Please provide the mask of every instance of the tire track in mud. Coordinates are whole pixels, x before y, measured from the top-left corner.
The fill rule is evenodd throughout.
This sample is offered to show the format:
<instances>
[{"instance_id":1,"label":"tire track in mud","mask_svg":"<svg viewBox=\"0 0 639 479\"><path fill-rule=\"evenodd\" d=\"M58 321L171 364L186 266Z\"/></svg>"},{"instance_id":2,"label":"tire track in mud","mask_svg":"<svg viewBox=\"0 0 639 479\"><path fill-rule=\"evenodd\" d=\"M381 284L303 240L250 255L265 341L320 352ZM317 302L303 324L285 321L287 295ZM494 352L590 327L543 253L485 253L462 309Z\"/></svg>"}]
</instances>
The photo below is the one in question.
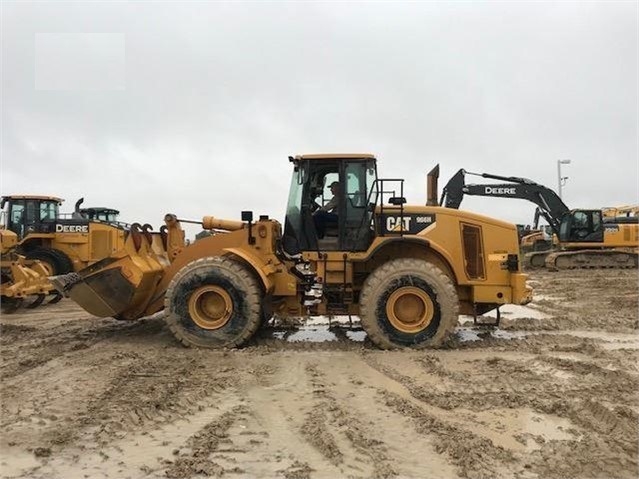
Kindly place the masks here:
<instances>
[{"instance_id":1,"label":"tire track in mud","mask_svg":"<svg viewBox=\"0 0 639 479\"><path fill-rule=\"evenodd\" d=\"M125 477L125 461L135 463L144 475L166 470L177 477L188 477L197 470L202 474L210 473L239 472L237 467L218 469L216 465L207 463L204 458L206 449L213 450L225 441L214 442L216 437L224 438L215 431L227 428L240 419L246 411L237 392L238 387L259 377L263 380L273 372L269 367L261 364L247 364L242 351L231 352L191 350L179 347L152 358L131 353L120 366L117 373L105 388L54 430L44 431L41 435L42 448L47 454L39 473L43 477L65 477L64 471L80 457L83 469L91 472L88 477ZM146 458L141 461L127 461L127 454L137 449L147 455L153 449L162 460L158 466L156 458ZM209 364L214 364L214 369L209 369ZM138 472L130 477L140 477ZM35 470L28 475L35 477ZM196 431L191 437L189 431ZM102 468L108 472L103 475Z\"/></svg>"},{"instance_id":2,"label":"tire track in mud","mask_svg":"<svg viewBox=\"0 0 639 479\"><path fill-rule=\"evenodd\" d=\"M195 475L212 476L221 476L227 473L244 473L242 469L238 467L228 471L211 459L211 455L219 449L221 445L228 442L228 431L239 415L247 414L246 406L238 405L232 410L225 413L219 418L209 423L186 441L185 446L189 449L187 453L179 455L174 461L164 461L169 464L165 472L166 477L174 479L187 479Z\"/></svg>"},{"instance_id":3,"label":"tire track in mud","mask_svg":"<svg viewBox=\"0 0 639 479\"><path fill-rule=\"evenodd\" d=\"M557 450L574 448L582 453L563 460L563 465L572 463L573 474L565 477L582 477L597 471L595 476L616 471L622 476L629 471L637 471L637 455L639 451L636 439L637 413L629 407L622 405L612 411L597 401L583 399L583 397L597 397L590 386L562 386L552 380L552 375L537 379L525 364L493 357L484 362L480 383L474 381L471 375L463 376L463 381L444 392L431 390L420 385L411 377L398 372L393 368L368 358L368 364L406 387L412 398L430 409L434 407L453 412L466 410L487 411L503 408L522 410L529 408L539 413L568 419L576 427L570 432L578 438L547 441L540 436L541 448L533 453L529 462L517 457L517 461L533 471L548 472L549 457L557 461ZM448 381L457 375L447 373L438 361L427 358L417 358L416 362L425 366L429 372L442 376ZM390 395L392 404L397 408L406 408L411 416L418 417L423 413L415 409L415 404L395 395ZM567 365L566 361L543 357L535 359L540 363ZM494 376L486 377L486 365L491 366L499 365ZM602 469L601 455L615 460L605 460L607 469ZM606 384L593 387L605 394ZM601 375L594 374L590 381L598 383ZM573 380L578 383L584 380L583 376L575 375ZM462 475L467 475L470 471L462 464ZM605 374L603 369L595 367L593 371ZM499 460L503 459L502 454L492 454ZM389 394L383 391L382 395L388 400ZM430 424L434 423L431 417L426 419ZM590 371L589 365L580 365ZM467 456L471 452L465 451L462 456ZM500 375L507 380L500 381ZM628 387L622 386L622 390L626 391ZM635 406L638 401L633 397Z\"/></svg>"},{"instance_id":4,"label":"tire track in mud","mask_svg":"<svg viewBox=\"0 0 639 479\"><path fill-rule=\"evenodd\" d=\"M215 456L215 460L226 468L239 464L245 471L246 477L284 477L294 479L310 478L313 472L320 471L329 477L339 477L343 475L338 467L326 460L322 453L306 440L301 430L308 411L312 410L316 400L313 391L314 387L306 373L307 355L282 351L278 353L265 355L260 358L260 363L271 373L265 377L258 374L254 376L255 382L247 383L246 388L238 390L238 394L244 399L249 412L245 420L235 425L231 431L231 438L238 451L220 456Z\"/></svg>"},{"instance_id":5,"label":"tire track in mud","mask_svg":"<svg viewBox=\"0 0 639 479\"><path fill-rule=\"evenodd\" d=\"M411 424L416 433L429 438L436 437L435 448L437 453L444 454L457 469L459 476L473 479L482 478L506 477L505 473L509 470L511 474L515 468L516 458L512 451L493 443L491 439L479 435L459 424L461 418L454 419L445 409L424 400L428 397L428 390L416 385L412 379L400 374L391 367L383 364L372 355L365 355L365 361L370 368L379 372L398 385L402 392L381 387L377 388L378 398L389 408L397 413L410 419ZM425 362L427 369L441 376L448 375L433 357L426 356Z\"/></svg>"},{"instance_id":6,"label":"tire track in mud","mask_svg":"<svg viewBox=\"0 0 639 479\"><path fill-rule=\"evenodd\" d=\"M441 420L396 394L381 389L378 394L388 407L403 415L412 419L414 428L417 433L428 436L436 435L439 440L435 450L441 454L446 454L451 462L457 466L460 477L476 479L503 477L505 469L514 464L515 456L509 451L499 446L495 446L491 440L477 435L467 430Z\"/></svg>"},{"instance_id":7,"label":"tire track in mud","mask_svg":"<svg viewBox=\"0 0 639 479\"><path fill-rule=\"evenodd\" d=\"M329 401L329 407L333 410L338 426L351 441L356 451L366 458L373 467L369 477L423 477L437 471L437 478L454 478L459 477L451 463L436 451L436 437L432 435L421 436L410 432L412 428L411 420L400 412L388 407L380 399L378 391L383 390L391 394L406 395L405 388L387 376L372 368L359 356L349 357L329 363L321 362L314 366L314 371L322 370L322 374L318 375L324 385L324 394Z\"/></svg>"},{"instance_id":8,"label":"tire track in mud","mask_svg":"<svg viewBox=\"0 0 639 479\"><path fill-rule=\"evenodd\" d=\"M208 395L214 395L237 384L238 380L238 369L220 366L213 377L209 375L201 357L184 354L188 351L181 349L178 355L185 355L180 358L172 354L158 355L151 360L147 357L135 359L120 369L117 375L104 390L87 404L85 409L75 417L76 431L97 425L99 427L92 434L94 440L101 444L106 444L121 431L135 430L169 422L189 414L203 406L199 403Z\"/></svg>"},{"instance_id":9,"label":"tire track in mud","mask_svg":"<svg viewBox=\"0 0 639 479\"><path fill-rule=\"evenodd\" d=\"M90 318L86 319L73 319L66 323L50 328L39 328L8 324L2 324L0 339L1 351L0 380L6 380L22 374L47 363L62 356L86 350L103 341L124 340L135 340L141 337L148 337L158 334L164 327L164 323L159 319L145 319L130 323L116 322L110 319Z\"/></svg>"},{"instance_id":10,"label":"tire track in mud","mask_svg":"<svg viewBox=\"0 0 639 479\"><path fill-rule=\"evenodd\" d=\"M306 419L301 429L303 436L320 451L334 466L343 464L350 469L358 469L368 477L381 478L391 478L397 476L397 472L393 467L387 453L387 448L384 442L378 440L370 429L359 418L347 408L329 391L327 378L318 368L317 364L308 364L305 371L310 376L314 395L318 398L319 402L307 415ZM342 451L346 441L337 439L343 435L348 441L345 446L351 450L350 459L362 456L367 458L366 462L372 466L372 471L361 470L362 466L354 463L348 464L349 460Z\"/></svg>"}]
</instances>

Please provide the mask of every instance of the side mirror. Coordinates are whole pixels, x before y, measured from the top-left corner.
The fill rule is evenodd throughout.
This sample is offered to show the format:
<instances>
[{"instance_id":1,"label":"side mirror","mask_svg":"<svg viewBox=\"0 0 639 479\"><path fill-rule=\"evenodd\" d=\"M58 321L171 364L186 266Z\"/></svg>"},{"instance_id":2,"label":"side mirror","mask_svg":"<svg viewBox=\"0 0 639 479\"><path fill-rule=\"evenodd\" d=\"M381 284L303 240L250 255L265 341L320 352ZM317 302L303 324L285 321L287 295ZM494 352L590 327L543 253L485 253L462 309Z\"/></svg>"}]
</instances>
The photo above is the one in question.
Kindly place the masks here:
<instances>
[{"instance_id":1,"label":"side mirror","mask_svg":"<svg viewBox=\"0 0 639 479\"><path fill-rule=\"evenodd\" d=\"M249 223L253 221L253 212L251 211L242 211L241 214L241 220L245 222L249 222Z\"/></svg>"}]
</instances>

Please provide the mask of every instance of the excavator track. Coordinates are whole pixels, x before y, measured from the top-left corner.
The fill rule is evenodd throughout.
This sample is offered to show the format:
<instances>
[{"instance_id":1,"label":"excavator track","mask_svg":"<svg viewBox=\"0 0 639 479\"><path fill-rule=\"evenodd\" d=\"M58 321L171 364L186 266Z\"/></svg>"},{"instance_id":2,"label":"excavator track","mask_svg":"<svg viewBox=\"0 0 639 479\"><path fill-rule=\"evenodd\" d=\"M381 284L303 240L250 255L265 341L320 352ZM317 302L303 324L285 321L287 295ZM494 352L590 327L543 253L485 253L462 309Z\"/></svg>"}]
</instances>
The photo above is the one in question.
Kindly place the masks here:
<instances>
[{"instance_id":1,"label":"excavator track","mask_svg":"<svg viewBox=\"0 0 639 479\"><path fill-rule=\"evenodd\" d=\"M550 271L554 271L572 269L604 269L608 268L625 269L638 268L638 252L635 250L628 250L592 250L564 251L554 252L547 255L545 259L545 267Z\"/></svg>"},{"instance_id":2,"label":"excavator track","mask_svg":"<svg viewBox=\"0 0 639 479\"><path fill-rule=\"evenodd\" d=\"M552 251L535 251L535 252L524 253L524 266L528 269L540 269L546 267L546 259L551 252Z\"/></svg>"}]
</instances>

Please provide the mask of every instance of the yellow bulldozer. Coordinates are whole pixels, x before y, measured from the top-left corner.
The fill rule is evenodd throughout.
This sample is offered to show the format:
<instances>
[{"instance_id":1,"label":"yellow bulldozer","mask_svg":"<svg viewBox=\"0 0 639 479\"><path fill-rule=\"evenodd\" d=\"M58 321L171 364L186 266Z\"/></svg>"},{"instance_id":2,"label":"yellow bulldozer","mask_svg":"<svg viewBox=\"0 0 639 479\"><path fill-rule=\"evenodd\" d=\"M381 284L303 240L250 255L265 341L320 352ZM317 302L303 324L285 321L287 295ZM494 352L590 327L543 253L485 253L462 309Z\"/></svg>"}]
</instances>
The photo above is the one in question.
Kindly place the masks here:
<instances>
[{"instance_id":1,"label":"yellow bulldozer","mask_svg":"<svg viewBox=\"0 0 639 479\"><path fill-rule=\"evenodd\" d=\"M0 243L2 255L2 310L6 313L14 311L23 304L26 298L33 297L33 301L27 303L26 307L34 307L42 303L46 294L53 293L53 298L49 303L58 301L61 297L49 282L47 277L79 270L109 255L122 248L129 225L117 221L118 211L110 208L95 207L80 209L83 198L77 202L73 213L61 215L59 208L64 200L54 196L12 195L1 197L2 223L0 230Z\"/></svg>"},{"instance_id":2,"label":"yellow bulldozer","mask_svg":"<svg viewBox=\"0 0 639 479\"><path fill-rule=\"evenodd\" d=\"M407 205L403 194L404 180L378 178L376 158L369 154L315 154L289 157L293 171L284 225L262 214L255 222L251 211L242 211L241 220L225 220L207 216L197 223L212 234L187 245L180 219L170 213L165 216L165 228L158 233L132 227L122 249L81 271L51 278L57 289L96 316L133 320L164 310L166 324L183 345L212 348L237 347L247 342L262 324L275 314L281 317L347 314L360 316L363 329L374 344L384 349L400 347L421 348L440 346L456 327L459 313L477 316L496 309L505 304L527 304L532 298L532 290L526 284L527 275L521 272L516 225L477 214L436 206L438 167L429 174L428 205ZM334 218L318 212L328 211L333 206ZM329 186L335 197L327 195Z\"/></svg>"}]
</instances>

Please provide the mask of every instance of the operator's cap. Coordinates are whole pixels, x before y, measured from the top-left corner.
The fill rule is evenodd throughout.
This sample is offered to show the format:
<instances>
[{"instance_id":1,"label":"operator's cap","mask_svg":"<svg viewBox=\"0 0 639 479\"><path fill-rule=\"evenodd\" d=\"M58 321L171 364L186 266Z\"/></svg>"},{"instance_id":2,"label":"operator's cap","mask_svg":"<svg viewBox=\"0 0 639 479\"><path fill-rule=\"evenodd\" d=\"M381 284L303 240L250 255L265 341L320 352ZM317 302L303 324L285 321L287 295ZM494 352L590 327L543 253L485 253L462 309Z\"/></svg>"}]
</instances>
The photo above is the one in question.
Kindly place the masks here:
<instances>
[{"instance_id":1,"label":"operator's cap","mask_svg":"<svg viewBox=\"0 0 639 479\"><path fill-rule=\"evenodd\" d=\"M329 188L331 188L335 186L339 186L339 182L337 181L332 182L329 186Z\"/></svg>"}]
</instances>

